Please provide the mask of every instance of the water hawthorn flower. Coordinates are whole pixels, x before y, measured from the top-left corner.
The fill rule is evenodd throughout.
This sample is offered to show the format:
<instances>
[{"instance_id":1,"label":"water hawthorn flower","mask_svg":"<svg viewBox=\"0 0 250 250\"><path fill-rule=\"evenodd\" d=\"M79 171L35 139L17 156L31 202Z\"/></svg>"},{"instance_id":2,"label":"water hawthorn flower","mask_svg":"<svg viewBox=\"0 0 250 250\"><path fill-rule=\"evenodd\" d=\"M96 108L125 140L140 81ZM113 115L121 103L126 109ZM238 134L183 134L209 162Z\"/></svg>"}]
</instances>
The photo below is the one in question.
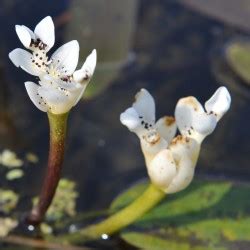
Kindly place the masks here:
<instances>
[{"instance_id":1,"label":"water hawthorn flower","mask_svg":"<svg viewBox=\"0 0 250 250\"><path fill-rule=\"evenodd\" d=\"M225 87L220 87L214 94L205 104L205 110L196 98L191 96L180 99L176 105L175 114L175 118L166 116L161 118L155 123L155 103L153 98L145 88L136 94L134 105L121 114L120 119L122 124L126 126L139 137L149 176L153 184L154 184L166 193L174 193L184 189L189 185L193 178L196 164L199 154L201 144L205 137L213 132L218 122L230 107L231 99L229 92ZM175 136L178 127L180 135Z\"/></svg>"},{"instance_id":2,"label":"water hawthorn flower","mask_svg":"<svg viewBox=\"0 0 250 250\"><path fill-rule=\"evenodd\" d=\"M75 71L78 63L79 53L79 43L75 40L71 41L58 48L49 59L47 54L54 44L55 41L54 26L51 16L47 16L36 25L34 32L24 25L16 25L16 32L21 42L28 51L20 48L15 49L9 53L9 57L16 67L20 67L27 72L32 75L39 77L39 85L36 84L30 81L25 82L26 89L31 100L37 108L44 112L50 112L54 114L62 114L68 112L72 107L76 105L82 96L84 91L94 72L96 64L96 50L93 50L92 52L87 58L81 69Z\"/></svg>"}]
</instances>

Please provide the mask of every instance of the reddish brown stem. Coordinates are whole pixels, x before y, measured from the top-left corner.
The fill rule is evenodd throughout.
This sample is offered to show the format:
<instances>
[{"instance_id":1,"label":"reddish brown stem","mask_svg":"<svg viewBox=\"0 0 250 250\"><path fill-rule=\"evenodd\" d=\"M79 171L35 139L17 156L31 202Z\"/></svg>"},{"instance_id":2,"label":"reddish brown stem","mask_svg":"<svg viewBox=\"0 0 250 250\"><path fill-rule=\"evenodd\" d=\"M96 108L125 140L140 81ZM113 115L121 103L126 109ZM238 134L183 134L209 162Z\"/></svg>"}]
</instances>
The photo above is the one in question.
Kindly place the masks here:
<instances>
[{"instance_id":1,"label":"reddish brown stem","mask_svg":"<svg viewBox=\"0 0 250 250\"><path fill-rule=\"evenodd\" d=\"M57 115L49 113L48 114L50 129L50 145L48 161L47 170L42 187L38 202L33 208L28 216L27 215L26 222L30 225L36 226L41 223L52 201L54 196L60 179L62 166L64 155L65 139L66 133L66 129L68 113L64 114Z\"/></svg>"}]
</instances>

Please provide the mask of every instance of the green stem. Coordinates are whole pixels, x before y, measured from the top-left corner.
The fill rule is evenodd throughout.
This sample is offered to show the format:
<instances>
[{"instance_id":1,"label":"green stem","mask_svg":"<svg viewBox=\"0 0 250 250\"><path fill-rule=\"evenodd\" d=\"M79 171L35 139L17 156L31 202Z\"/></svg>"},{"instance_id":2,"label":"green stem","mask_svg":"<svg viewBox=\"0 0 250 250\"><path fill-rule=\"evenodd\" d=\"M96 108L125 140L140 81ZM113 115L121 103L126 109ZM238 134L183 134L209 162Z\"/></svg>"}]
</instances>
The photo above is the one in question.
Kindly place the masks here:
<instances>
[{"instance_id":1,"label":"green stem","mask_svg":"<svg viewBox=\"0 0 250 250\"><path fill-rule=\"evenodd\" d=\"M66 135L67 121L68 113L56 115L51 113L48 113L49 124L50 128L50 144L48 162L47 167L47 171L46 173L37 205L35 205L29 215L27 216L26 221L29 224L34 226L39 225L42 221L52 201L58 185L60 178L62 166L64 155L65 139Z\"/></svg>"},{"instance_id":2,"label":"green stem","mask_svg":"<svg viewBox=\"0 0 250 250\"><path fill-rule=\"evenodd\" d=\"M143 215L158 204L166 195L163 191L156 187L151 183L148 188L144 192L144 193L129 205L116 213L105 220L99 223L89 226L74 234L69 235L68 240L71 242L77 242L82 240L84 236L87 238L100 238L104 234L111 235L126 227L134 222Z\"/></svg>"}]
</instances>

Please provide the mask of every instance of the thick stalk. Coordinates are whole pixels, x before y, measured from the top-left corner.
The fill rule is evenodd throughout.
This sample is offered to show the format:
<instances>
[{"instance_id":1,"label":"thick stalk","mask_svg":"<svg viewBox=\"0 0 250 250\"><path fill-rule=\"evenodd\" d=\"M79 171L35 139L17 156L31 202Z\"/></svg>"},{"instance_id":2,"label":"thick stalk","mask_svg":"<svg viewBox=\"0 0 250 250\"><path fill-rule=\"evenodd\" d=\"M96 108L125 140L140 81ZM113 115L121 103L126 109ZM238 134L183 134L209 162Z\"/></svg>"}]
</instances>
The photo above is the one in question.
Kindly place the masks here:
<instances>
[{"instance_id":1,"label":"thick stalk","mask_svg":"<svg viewBox=\"0 0 250 250\"><path fill-rule=\"evenodd\" d=\"M74 234L69 235L68 240L73 243L73 242L77 242L81 240L84 236L87 238L100 238L104 234L111 235L126 227L134 222L143 215L158 204L166 195L163 191L156 187L151 183L148 188L144 191L145 192L129 205L116 213L105 220L99 223L89 226Z\"/></svg>"},{"instance_id":2,"label":"thick stalk","mask_svg":"<svg viewBox=\"0 0 250 250\"><path fill-rule=\"evenodd\" d=\"M29 224L35 226L39 225L42 221L52 201L58 185L60 179L62 166L64 155L65 139L66 133L67 121L68 113L57 115L50 113L48 113L49 124L50 128L50 141L48 162L47 167L47 171L45 175L38 203L33 207L29 215L27 216L26 221Z\"/></svg>"}]
</instances>

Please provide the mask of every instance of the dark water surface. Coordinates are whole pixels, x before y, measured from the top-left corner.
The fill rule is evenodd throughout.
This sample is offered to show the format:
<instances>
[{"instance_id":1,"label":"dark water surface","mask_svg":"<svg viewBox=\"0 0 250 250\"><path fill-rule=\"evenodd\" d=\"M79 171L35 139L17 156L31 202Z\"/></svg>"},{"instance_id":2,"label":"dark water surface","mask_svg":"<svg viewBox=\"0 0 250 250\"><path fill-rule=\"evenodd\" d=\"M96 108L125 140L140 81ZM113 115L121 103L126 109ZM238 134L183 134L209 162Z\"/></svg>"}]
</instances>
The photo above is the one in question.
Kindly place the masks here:
<instances>
[{"instance_id":1,"label":"dark water surface","mask_svg":"<svg viewBox=\"0 0 250 250\"><path fill-rule=\"evenodd\" d=\"M248 181L250 177L249 158L250 146L249 141L250 131L249 106L250 89L232 73L225 60L225 47L231 40L250 36L247 32L230 26L188 9L173 1L153 1L145 0L138 3L137 15L133 24L135 31L128 46L136 55L135 60L123 68L105 91L92 99L82 101L70 112L66 153L63 176L75 180L80 194L77 203L77 211L81 212L107 208L114 197L134 182L147 176L143 158L139 145L138 139L119 123L119 115L131 104L134 94L142 87L148 89L156 99L157 116L172 115L177 101L181 97L194 94L203 104L221 84L226 85L232 95L232 109L222 120L213 134L207 138L203 145L197 169L198 176L210 176L214 178L233 179L240 181ZM14 25L18 23L32 27L47 14L57 18L56 40L60 45L66 35L67 16L70 12L70 1L61 1L57 4L46 1L39 3L35 1L0 1L0 24L1 28L0 43L0 151L6 148L13 149L20 157L30 150L39 156L39 162L36 167L26 169L25 178L10 183L0 179L0 185L14 186L14 189L23 194L23 200L20 204L20 210L26 211L30 206L29 198L37 194L40 188L48 149L48 130L46 114L37 110L27 96L23 82L34 79L23 71L14 67L8 59L8 52L20 45L14 31ZM237 79L238 89L229 82L222 82L226 75L232 78L232 83ZM103 62L102 52L96 47ZM113 41L119 38L114 36L109 39ZM102 84L96 81L89 84ZM81 27L85 23L76 23ZM101 22L98 27L103 30ZM113 54L109 54L109 61Z\"/></svg>"}]
</instances>

